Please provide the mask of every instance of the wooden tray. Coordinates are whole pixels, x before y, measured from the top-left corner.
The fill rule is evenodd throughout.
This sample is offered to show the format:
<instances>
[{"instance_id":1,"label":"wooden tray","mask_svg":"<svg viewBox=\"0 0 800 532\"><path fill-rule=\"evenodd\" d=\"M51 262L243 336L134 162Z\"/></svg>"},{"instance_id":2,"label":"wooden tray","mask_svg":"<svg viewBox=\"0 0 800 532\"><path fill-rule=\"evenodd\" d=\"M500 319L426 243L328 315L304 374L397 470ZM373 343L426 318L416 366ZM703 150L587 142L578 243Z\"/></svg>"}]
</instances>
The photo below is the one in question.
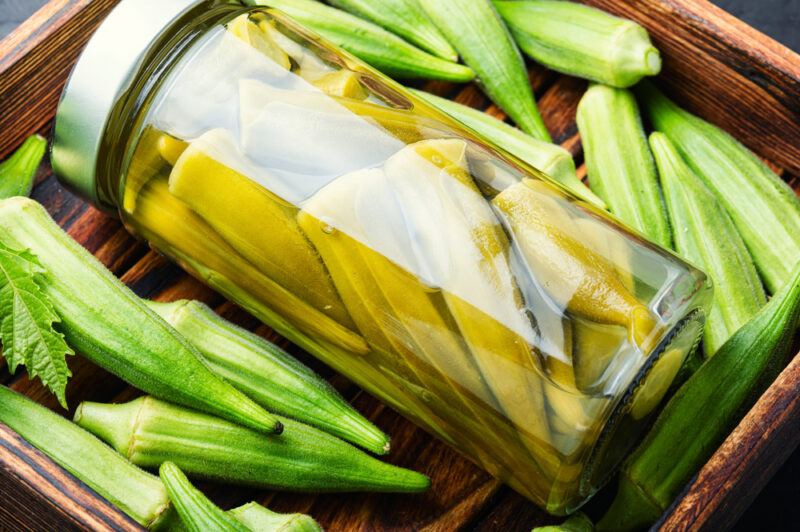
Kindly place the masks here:
<instances>
[{"instance_id":1,"label":"wooden tray","mask_svg":"<svg viewBox=\"0 0 800 532\"><path fill-rule=\"evenodd\" d=\"M116 220L98 211L61 188L47 165L41 169L34 195L73 238L87 248L140 295L158 299L197 298L217 307L222 314L280 343L325 376L368 417L393 436L395 447L389 461L425 472L432 477L432 489L425 495L308 495L262 492L212 485L202 487L224 507L255 499L278 511L310 512L328 530L472 529L525 530L554 519L403 418L282 339L132 237ZM799 56L703 0L585 0L589 4L636 20L647 27L664 56L663 87L687 108L727 129L765 158L795 189L800 190L800 71ZM658 526L670 530L717 530L731 525L800 441L800 355L797 356L666 514ZM83 44L117 0L53 0L0 43L0 160L32 132L49 133L60 92ZM67 530L137 530L137 525L0 424L0 529ZM531 65L531 79L546 123L555 139L582 161L581 147L574 120L576 106L587 83ZM125 401L136 393L119 380L77 356L69 360L74 375L66 392L73 409L82 400ZM488 103L476 87L429 82L425 88L503 117L500 111ZM50 393L23 376L12 377L0 360L0 382L60 412Z\"/></svg>"}]
</instances>

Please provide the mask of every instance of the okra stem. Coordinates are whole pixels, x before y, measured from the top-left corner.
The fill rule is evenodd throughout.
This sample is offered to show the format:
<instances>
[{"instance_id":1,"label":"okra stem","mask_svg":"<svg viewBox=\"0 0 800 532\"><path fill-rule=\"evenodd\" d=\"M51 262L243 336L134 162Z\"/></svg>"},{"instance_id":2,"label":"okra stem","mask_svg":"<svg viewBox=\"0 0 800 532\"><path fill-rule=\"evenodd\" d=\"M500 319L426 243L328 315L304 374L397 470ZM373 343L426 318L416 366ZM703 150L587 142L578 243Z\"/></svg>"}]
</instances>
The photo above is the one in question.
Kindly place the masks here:
<instances>
[{"instance_id":1,"label":"okra stem","mask_svg":"<svg viewBox=\"0 0 800 532\"><path fill-rule=\"evenodd\" d=\"M52 302L61 319L61 326L67 342L85 357L144 391L166 399L221 416L266 433L281 432L280 422L243 394L213 374L201 360L201 355L185 339L147 307L144 302L124 285L91 254L69 237L51 218L40 204L26 198L12 198L0 201L0 242L15 249L28 249L36 256L44 270L42 274L42 289Z\"/></svg>"},{"instance_id":2,"label":"okra stem","mask_svg":"<svg viewBox=\"0 0 800 532\"><path fill-rule=\"evenodd\" d=\"M282 514L276 513L254 502L232 509L228 513L253 531L264 532L274 531L279 532L322 532L322 529L314 519L308 515L296 513L292 514Z\"/></svg>"},{"instance_id":3,"label":"okra stem","mask_svg":"<svg viewBox=\"0 0 800 532\"><path fill-rule=\"evenodd\" d=\"M5 161L0 164L0 199L8 198L16 196L29 196L32 190L37 170L45 153L47 141L39 135L34 135L27 138L23 144Z\"/></svg>"},{"instance_id":4,"label":"okra stem","mask_svg":"<svg viewBox=\"0 0 800 532\"><path fill-rule=\"evenodd\" d=\"M166 461L172 461L189 474L213 480L256 487L286 489L297 491L342 491L419 492L428 488L429 480L424 475L387 464L320 430L286 418L279 418L287 430L281 437L263 435L221 419L146 397L125 404L109 405L86 402L80 405L75 414L75 422L107 442L137 465L155 469Z\"/></svg>"},{"instance_id":5,"label":"okra stem","mask_svg":"<svg viewBox=\"0 0 800 532\"><path fill-rule=\"evenodd\" d=\"M378 454L387 454L390 448L388 437L351 407L328 383L280 348L257 335L236 326L219 316L207 306L199 302L182 300L171 303L147 302L150 307L176 329L197 348L215 372L269 411L281 414L314 426Z\"/></svg>"},{"instance_id":6,"label":"okra stem","mask_svg":"<svg viewBox=\"0 0 800 532\"><path fill-rule=\"evenodd\" d=\"M797 262L788 282L756 316L741 328L679 389L660 414L649 434L628 461L621 472L617 497L607 513L598 524L598 530L634 530L649 526L669 506L673 499L715 450L779 372L792 354L792 346L800 326L800 262Z\"/></svg>"},{"instance_id":7,"label":"okra stem","mask_svg":"<svg viewBox=\"0 0 800 532\"><path fill-rule=\"evenodd\" d=\"M90 433L44 407L4 386L0 386L0 421L9 427L57 463L144 527L155 527L167 516L170 505L165 488L158 479L133 465Z\"/></svg>"}]
</instances>

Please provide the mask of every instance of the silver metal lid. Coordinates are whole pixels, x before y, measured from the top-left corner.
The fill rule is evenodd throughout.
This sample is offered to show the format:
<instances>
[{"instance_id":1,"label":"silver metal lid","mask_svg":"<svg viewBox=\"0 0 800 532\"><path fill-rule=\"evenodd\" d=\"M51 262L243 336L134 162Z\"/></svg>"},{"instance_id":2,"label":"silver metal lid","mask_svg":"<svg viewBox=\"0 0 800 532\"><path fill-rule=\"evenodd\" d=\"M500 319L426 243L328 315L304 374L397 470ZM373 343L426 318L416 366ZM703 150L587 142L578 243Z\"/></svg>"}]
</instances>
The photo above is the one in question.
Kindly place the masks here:
<instances>
[{"instance_id":1,"label":"silver metal lid","mask_svg":"<svg viewBox=\"0 0 800 532\"><path fill-rule=\"evenodd\" d=\"M94 203L98 203L96 181L98 156L101 143L111 111L118 99L131 85L151 43L168 27L189 10L205 0L122 0L112 11L87 44L71 74L62 96L56 116L51 162L55 173L63 183Z\"/></svg>"}]
</instances>

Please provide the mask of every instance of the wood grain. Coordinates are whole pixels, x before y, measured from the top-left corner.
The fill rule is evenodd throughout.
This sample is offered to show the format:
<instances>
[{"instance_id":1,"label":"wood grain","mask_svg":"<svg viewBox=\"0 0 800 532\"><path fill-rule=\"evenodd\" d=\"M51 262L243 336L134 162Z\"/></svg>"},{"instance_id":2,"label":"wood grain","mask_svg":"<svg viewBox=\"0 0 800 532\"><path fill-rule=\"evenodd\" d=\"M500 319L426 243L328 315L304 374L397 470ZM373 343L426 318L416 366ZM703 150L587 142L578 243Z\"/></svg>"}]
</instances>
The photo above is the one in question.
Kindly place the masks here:
<instances>
[{"instance_id":1,"label":"wood grain","mask_svg":"<svg viewBox=\"0 0 800 532\"><path fill-rule=\"evenodd\" d=\"M219 313L281 345L326 378L366 416L393 436L394 450L388 461L424 472L432 478L432 490L422 495L329 494L320 495L267 492L203 483L199 486L225 509L255 499L278 511L310 512L328 530L530 530L533 526L554 522L552 518L350 382L270 330L128 234L118 222L65 191L45 167L33 194L76 241L93 253L140 296L168 301L183 298L199 299L215 307ZM58 94L82 44L115 0L53 0L31 20L0 44L0 158L30 133L49 128ZM125 517L6 430L0 432L0 529L69 530L115 526L129 530L132 525ZM749 486L758 488L797 443L797 405L768 399L786 392L779 379L728 441L751 442L744 447L721 448L708 465L726 474L701 474L686 496L665 519L665 524L691 518L692 526L723 525L719 514ZM613 3L618 12L648 8L652 14L629 13L660 26L652 31L664 49L668 68L683 68L672 58L684 51L683 39L695 39L693 69L681 71L715 83L716 69L728 68L726 76L737 78L737 82L718 89L720 98L732 99L755 78L740 73L729 64L728 53L747 63L750 51L737 57L735 35L715 41L718 32L734 31L740 23L721 24L717 11L709 11L710 23L703 22L704 4L695 0L650 0L634 1L588 0L592 4ZM581 147L574 121L575 108L586 84L532 65L530 79L551 134L581 161ZM128 401L140 393L77 355L69 361L74 374L66 393L72 409L83 400ZM781 75L792 67L775 60L781 50L766 42L753 60L754 72L776 68L764 81L763 91L773 94L792 94L797 77ZM434 81L423 88L484 110L503 120L506 115L487 100L476 86L461 86ZM0 364L0 382L58 411L59 407L43 386L22 376L12 377ZM708 98L692 100L692 84L670 86L671 93L701 114L737 132ZM765 128L781 107L766 99L747 115ZM796 142L792 128L779 129L784 117L770 125L769 134L785 144ZM782 377L788 386L798 386L797 359ZM37 478L35 471L55 471L59 488ZM774 158L777 166L795 169L790 157ZM674 22L666 17L675 17L676 37L670 37L667 28ZM800 191L800 183L789 171L785 177ZM773 154L758 143L752 144L761 155ZM753 438L761 431L769 434L768 441ZM7 452L12 445L25 451ZM706 63L711 66L704 71L697 66ZM794 414L794 421L783 412Z\"/></svg>"},{"instance_id":2,"label":"wood grain","mask_svg":"<svg viewBox=\"0 0 800 532\"><path fill-rule=\"evenodd\" d=\"M140 530L139 526L108 503L102 500L87 487L62 469L4 425L0 424L0 499L4 510L0 510L0 530L49 530L70 531L74 530L117 531L133 531Z\"/></svg>"},{"instance_id":3,"label":"wood grain","mask_svg":"<svg viewBox=\"0 0 800 532\"><path fill-rule=\"evenodd\" d=\"M94 30L118 0L52 0L13 32L0 41L0 129L5 133L0 138L0 159L4 157L28 135L37 131L46 131L52 119L64 85L73 64Z\"/></svg>"},{"instance_id":4,"label":"wood grain","mask_svg":"<svg viewBox=\"0 0 800 532\"><path fill-rule=\"evenodd\" d=\"M663 72L658 81L666 91L685 107L726 130L760 155L796 173L800 172L800 56L705 0L583 0L584 3L639 22L648 29L663 58Z\"/></svg>"}]
</instances>

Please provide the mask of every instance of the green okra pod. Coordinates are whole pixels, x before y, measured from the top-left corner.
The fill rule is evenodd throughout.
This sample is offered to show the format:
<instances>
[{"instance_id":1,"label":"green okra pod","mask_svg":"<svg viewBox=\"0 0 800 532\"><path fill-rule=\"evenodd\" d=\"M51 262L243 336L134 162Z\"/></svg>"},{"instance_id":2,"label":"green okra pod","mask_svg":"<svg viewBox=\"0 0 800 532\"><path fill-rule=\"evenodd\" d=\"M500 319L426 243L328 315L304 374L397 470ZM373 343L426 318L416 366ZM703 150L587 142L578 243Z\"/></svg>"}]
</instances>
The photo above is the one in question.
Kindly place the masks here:
<instances>
[{"instance_id":1,"label":"green okra pod","mask_svg":"<svg viewBox=\"0 0 800 532\"><path fill-rule=\"evenodd\" d=\"M583 144L585 159L590 186L606 203L613 214L663 247L671 248L672 239L669 224L659 188L654 160L650 151L635 98L630 91L596 84L590 87L580 101L577 112L577 122Z\"/></svg>"},{"instance_id":2,"label":"green okra pod","mask_svg":"<svg viewBox=\"0 0 800 532\"><path fill-rule=\"evenodd\" d=\"M195 346L215 372L269 411L281 414L313 426L379 454L386 454L390 447L388 437L353 408L322 378L278 347L259 336L234 325L218 315L209 307L197 301L182 300L171 303L148 302L149 306Z\"/></svg>"},{"instance_id":3,"label":"green okra pod","mask_svg":"<svg viewBox=\"0 0 800 532\"><path fill-rule=\"evenodd\" d=\"M437 56L450 61L458 62L458 54L421 8L419 0L330 0L331 4L373 22L402 37L408 41Z\"/></svg>"},{"instance_id":4,"label":"green okra pod","mask_svg":"<svg viewBox=\"0 0 800 532\"><path fill-rule=\"evenodd\" d=\"M721 129L680 108L648 82L638 86L651 122L655 129L666 134L691 168L717 196L730 215L749 250L759 272L770 292L775 293L788 278L794 266L800 259L800 200L791 188L751 151Z\"/></svg>"},{"instance_id":5,"label":"green okra pod","mask_svg":"<svg viewBox=\"0 0 800 532\"><path fill-rule=\"evenodd\" d=\"M90 433L44 407L4 386L0 386L0 423L5 424L50 458L144 527L155 527L170 514L170 502L164 487L157 478L133 465Z\"/></svg>"},{"instance_id":6,"label":"green okra pod","mask_svg":"<svg viewBox=\"0 0 800 532\"><path fill-rule=\"evenodd\" d=\"M312 0L256 0L257 4L279 9L300 23L374 67L392 77L437 79L458 82L469 82L476 76L469 67L434 56L420 49L377 25L343 11Z\"/></svg>"},{"instance_id":7,"label":"green okra pod","mask_svg":"<svg viewBox=\"0 0 800 532\"><path fill-rule=\"evenodd\" d=\"M32 190L37 170L45 153L47 141L39 135L34 135L27 138L22 145L6 160L0 163L0 199L8 198L16 196L29 196Z\"/></svg>"},{"instance_id":8,"label":"green okra pod","mask_svg":"<svg viewBox=\"0 0 800 532\"><path fill-rule=\"evenodd\" d=\"M159 475L184 526L191 532L205 532L209 531L232 532L250 532L251 529L228 514L211 502L204 494L194 487L180 469L173 462L164 462L159 469Z\"/></svg>"},{"instance_id":9,"label":"green okra pod","mask_svg":"<svg viewBox=\"0 0 800 532\"><path fill-rule=\"evenodd\" d=\"M793 354L792 347L800 326L800 262L798 262L787 283L755 317L742 327L679 389L660 414L650 432L622 469L616 500L597 526L601 530L637 530L647 527L656 520L730 432L736 424L773 380Z\"/></svg>"},{"instance_id":10,"label":"green okra pod","mask_svg":"<svg viewBox=\"0 0 800 532\"><path fill-rule=\"evenodd\" d=\"M474 70L482 87L489 97L511 117L521 129L541 140L552 141L550 136L538 111L521 54L508 30L489 0L439 0L421 2L422 7L463 58L464 62Z\"/></svg>"},{"instance_id":11,"label":"green okra pod","mask_svg":"<svg viewBox=\"0 0 800 532\"><path fill-rule=\"evenodd\" d=\"M411 89L413 93L469 127L479 134L520 159L545 173L580 198L602 208L606 208L605 203L577 178L574 160L569 152L560 146L537 139L481 111L426 92Z\"/></svg>"},{"instance_id":12,"label":"green okra pod","mask_svg":"<svg viewBox=\"0 0 800 532\"><path fill-rule=\"evenodd\" d=\"M710 275L714 283L713 304L706 323L703 346L706 356L712 356L731 335L753 317L766 302L766 297L755 267L747 249L730 217L713 194L687 165L665 134L656 132L650 136L650 143L658 168L663 191L673 230L676 251L686 258L699 266Z\"/></svg>"},{"instance_id":13,"label":"green okra pod","mask_svg":"<svg viewBox=\"0 0 800 532\"><path fill-rule=\"evenodd\" d=\"M257 487L309 491L344 491L417 492L426 490L430 482L424 475L387 464L320 430L289 419L280 418L287 430L279 437L268 437L218 418L159 401L151 397L143 397L126 404L108 405L87 402L80 405L75 414L75 422L107 442L137 465L144 467L159 467L164 461L172 461L190 475L220 481Z\"/></svg>"},{"instance_id":14,"label":"green okra pod","mask_svg":"<svg viewBox=\"0 0 800 532\"><path fill-rule=\"evenodd\" d=\"M265 433L279 432L283 429L278 421L249 398L212 373L201 360L201 354L112 274L91 254L69 237L53 220L40 204L32 200L17 197L0 201L0 242L11 248L30 251L36 256L44 271L41 276L43 292L49 297L61 320L60 327L68 344L92 361L135 386L154 395L229 419Z\"/></svg>"},{"instance_id":15,"label":"green okra pod","mask_svg":"<svg viewBox=\"0 0 800 532\"><path fill-rule=\"evenodd\" d=\"M562 524L534 528L531 532L593 532L594 526L589 517L583 513L579 512L567 518Z\"/></svg>"},{"instance_id":16,"label":"green okra pod","mask_svg":"<svg viewBox=\"0 0 800 532\"><path fill-rule=\"evenodd\" d=\"M636 22L614 16L601 10L572 1L547 0L502 1L495 0L494 5L507 24L522 51L539 63L553 70L616 87L624 88L632 86L645 76L653 76L659 73L661 68L661 58L658 49L653 46L646 30Z\"/></svg>"},{"instance_id":17,"label":"green okra pod","mask_svg":"<svg viewBox=\"0 0 800 532\"><path fill-rule=\"evenodd\" d=\"M276 513L254 502L247 504L226 512L255 532L322 532L322 528L313 518L307 515L298 513L290 514L282 514Z\"/></svg>"}]
</instances>

